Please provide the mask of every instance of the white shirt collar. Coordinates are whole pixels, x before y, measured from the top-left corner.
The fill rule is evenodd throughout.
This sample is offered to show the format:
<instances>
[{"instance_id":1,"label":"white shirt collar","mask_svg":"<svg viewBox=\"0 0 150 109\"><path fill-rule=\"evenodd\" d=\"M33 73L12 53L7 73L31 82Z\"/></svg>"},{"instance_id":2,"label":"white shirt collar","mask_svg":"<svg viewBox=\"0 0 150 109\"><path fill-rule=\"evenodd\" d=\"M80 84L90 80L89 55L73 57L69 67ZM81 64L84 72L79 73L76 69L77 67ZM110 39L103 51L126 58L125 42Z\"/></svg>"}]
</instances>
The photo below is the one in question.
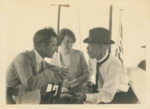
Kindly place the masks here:
<instances>
[{"instance_id":1,"label":"white shirt collar","mask_svg":"<svg viewBox=\"0 0 150 109\"><path fill-rule=\"evenodd\" d=\"M43 59L37 51L38 50L34 49L36 61L38 65L39 63L40 65L41 61L43 61Z\"/></svg>"},{"instance_id":2,"label":"white shirt collar","mask_svg":"<svg viewBox=\"0 0 150 109\"><path fill-rule=\"evenodd\" d=\"M105 58L106 60L106 58L108 55L108 50L105 55L102 59L98 60L96 61L98 62L102 62Z\"/></svg>"}]
</instances>

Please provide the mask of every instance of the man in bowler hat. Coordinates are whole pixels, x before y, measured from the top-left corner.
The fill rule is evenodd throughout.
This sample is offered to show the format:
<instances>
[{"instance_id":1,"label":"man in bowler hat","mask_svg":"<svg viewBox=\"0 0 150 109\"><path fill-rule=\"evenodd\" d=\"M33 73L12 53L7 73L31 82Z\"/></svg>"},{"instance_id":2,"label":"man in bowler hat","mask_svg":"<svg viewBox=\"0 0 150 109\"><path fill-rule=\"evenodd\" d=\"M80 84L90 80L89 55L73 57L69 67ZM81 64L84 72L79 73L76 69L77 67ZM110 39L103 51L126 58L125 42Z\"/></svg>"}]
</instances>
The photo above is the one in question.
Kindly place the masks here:
<instances>
[{"instance_id":1,"label":"man in bowler hat","mask_svg":"<svg viewBox=\"0 0 150 109\"><path fill-rule=\"evenodd\" d=\"M94 93L90 94L81 93L77 95L79 96L81 101L83 100L86 103L96 104L103 103L136 103L137 101L137 99L133 92L129 87L126 72L125 74L123 65L118 58L115 57L110 54L109 54L108 50L110 45L115 43L114 42L114 41L110 39L110 31L104 28L98 27L99 28L94 28L89 31L89 37L87 38L82 42L87 43L88 43L87 50L87 52L90 58L91 58L89 61L89 68L90 72L94 75L95 79L94 78L93 92Z\"/></svg>"}]
</instances>

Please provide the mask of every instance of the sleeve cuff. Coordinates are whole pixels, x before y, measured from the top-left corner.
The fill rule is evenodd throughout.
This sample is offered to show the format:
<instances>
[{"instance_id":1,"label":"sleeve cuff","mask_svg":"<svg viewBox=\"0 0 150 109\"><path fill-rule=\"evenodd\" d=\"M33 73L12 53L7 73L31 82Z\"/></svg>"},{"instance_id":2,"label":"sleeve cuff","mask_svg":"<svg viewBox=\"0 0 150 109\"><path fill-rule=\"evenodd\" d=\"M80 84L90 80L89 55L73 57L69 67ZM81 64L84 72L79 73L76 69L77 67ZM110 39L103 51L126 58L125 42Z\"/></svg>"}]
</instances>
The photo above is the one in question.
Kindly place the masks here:
<instances>
[{"instance_id":1,"label":"sleeve cuff","mask_svg":"<svg viewBox=\"0 0 150 109\"><path fill-rule=\"evenodd\" d=\"M89 103L92 102L93 98L92 100L93 96L92 94L86 94L86 98L85 102Z\"/></svg>"}]
</instances>

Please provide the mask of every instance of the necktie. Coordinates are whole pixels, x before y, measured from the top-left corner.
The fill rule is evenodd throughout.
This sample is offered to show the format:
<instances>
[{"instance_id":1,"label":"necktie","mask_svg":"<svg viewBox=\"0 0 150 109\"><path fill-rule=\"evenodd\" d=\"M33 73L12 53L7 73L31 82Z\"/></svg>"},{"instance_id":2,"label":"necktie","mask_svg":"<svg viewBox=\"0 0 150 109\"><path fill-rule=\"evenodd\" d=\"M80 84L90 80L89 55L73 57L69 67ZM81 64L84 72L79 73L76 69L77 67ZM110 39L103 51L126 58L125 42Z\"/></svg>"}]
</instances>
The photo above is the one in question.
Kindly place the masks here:
<instances>
[{"instance_id":1,"label":"necktie","mask_svg":"<svg viewBox=\"0 0 150 109\"><path fill-rule=\"evenodd\" d=\"M41 66L40 70L40 74L43 70L44 72L44 63L45 62L41 61L40 66Z\"/></svg>"},{"instance_id":2,"label":"necktie","mask_svg":"<svg viewBox=\"0 0 150 109\"><path fill-rule=\"evenodd\" d=\"M45 86L41 87L41 95L43 96L47 95L46 94L47 85L43 85ZM41 63L40 74L43 70L44 72L44 61L41 61ZM43 77L43 79L44 79L44 78Z\"/></svg>"},{"instance_id":3,"label":"necktie","mask_svg":"<svg viewBox=\"0 0 150 109\"><path fill-rule=\"evenodd\" d=\"M101 62L97 62L96 71L96 91L98 88L98 79L100 82L99 83L101 87L103 86L104 82L103 78L100 71L99 70L100 66L109 58L109 53L108 56Z\"/></svg>"},{"instance_id":4,"label":"necktie","mask_svg":"<svg viewBox=\"0 0 150 109\"><path fill-rule=\"evenodd\" d=\"M99 85L100 83L102 87L103 82L102 78L100 73L101 73L99 70L99 68L101 64L102 63L98 63L97 61L96 72L97 70L96 75L96 91L98 88L98 80L100 80Z\"/></svg>"}]
</instances>

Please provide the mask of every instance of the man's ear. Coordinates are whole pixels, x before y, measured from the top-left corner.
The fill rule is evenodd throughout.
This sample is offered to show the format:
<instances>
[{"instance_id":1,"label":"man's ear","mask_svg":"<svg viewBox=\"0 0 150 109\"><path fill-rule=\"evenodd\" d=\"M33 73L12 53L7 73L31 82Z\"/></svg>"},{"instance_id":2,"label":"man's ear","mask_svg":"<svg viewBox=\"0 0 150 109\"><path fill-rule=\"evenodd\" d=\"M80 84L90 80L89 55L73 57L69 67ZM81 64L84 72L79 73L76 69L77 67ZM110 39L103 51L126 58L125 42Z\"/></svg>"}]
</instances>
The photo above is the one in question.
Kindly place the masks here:
<instances>
[{"instance_id":1,"label":"man's ear","mask_svg":"<svg viewBox=\"0 0 150 109\"><path fill-rule=\"evenodd\" d=\"M46 43L41 43L41 49L44 50L46 49Z\"/></svg>"},{"instance_id":2,"label":"man's ear","mask_svg":"<svg viewBox=\"0 0 150 109\"><path fill-rule=\"evenodd\" d=\"M97 51L97 56L99 56L101 52L101 50L99 48Z\"/></svg>"}]
</instances>

